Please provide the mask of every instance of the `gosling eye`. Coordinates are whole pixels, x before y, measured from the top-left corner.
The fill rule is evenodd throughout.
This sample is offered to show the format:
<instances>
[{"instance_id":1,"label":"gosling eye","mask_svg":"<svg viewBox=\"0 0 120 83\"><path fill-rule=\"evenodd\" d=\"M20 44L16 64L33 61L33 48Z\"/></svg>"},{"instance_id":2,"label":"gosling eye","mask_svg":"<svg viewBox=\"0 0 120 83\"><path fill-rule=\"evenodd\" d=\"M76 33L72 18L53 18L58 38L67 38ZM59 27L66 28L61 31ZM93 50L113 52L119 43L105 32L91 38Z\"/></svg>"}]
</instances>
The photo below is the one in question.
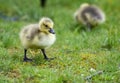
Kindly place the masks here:
<instances>
[{"instance_id":1,"label":"gosling eye","mask_svg":"<svg viewBox=\"0 0 120 83\"><path fill-rule=\"evenodd\" d=\"M48 25L44 24L45 27L48 28Z\"/></svg>"},{"instance_id":2,"label":"gosling eye","mask_svg":"<svg viewBox=\"0 0 120 83\"><path fill-rule=\"evenodd\" d=\"M48 25L45 25L45 27L48 27Z\"/></svg>"}]
</instances>

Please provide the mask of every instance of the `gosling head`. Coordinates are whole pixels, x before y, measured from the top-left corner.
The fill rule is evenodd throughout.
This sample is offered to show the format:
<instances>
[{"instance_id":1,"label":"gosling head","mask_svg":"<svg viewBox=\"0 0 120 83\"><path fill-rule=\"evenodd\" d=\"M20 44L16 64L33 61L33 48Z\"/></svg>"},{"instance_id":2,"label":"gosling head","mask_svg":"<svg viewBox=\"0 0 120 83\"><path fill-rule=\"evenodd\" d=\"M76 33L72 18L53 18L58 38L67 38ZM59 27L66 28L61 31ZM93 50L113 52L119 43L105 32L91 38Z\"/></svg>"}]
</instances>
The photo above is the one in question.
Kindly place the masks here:
<instances>
[{"instance_id":1,"label":"gosling head","mask_svg":"<svg viewBox=\"0 0 120 83\"><path fill-rule=\"evenodd\" d=\"M51 34L55 34L53 27L54 25L53 21L49 18L45 17L44 17L39 21L40 31L44 32L48 34L51 33Z\"/></svg>"},{"instance_id":2,"label":"gosling head","mask_svg":"<svg viewBox=\"0 0 120 83\"><path fill-rule=\"evenodd\" d=\"M79 17L78 16L81 11L85 9L85 8L90 6L90 4L86 3L84 3L80 5L79 10L74 13L74 17L77 22L79 19Z\"/></svg>"},{"instance_id":3,"label":"gosling head","mask_svg":"<svg viewBox=\"0 0 120 83\"><path fill-rule=\"evenodd\" d=\"M80 5L81 10L82 9L87 7L91 5L87 3L82 3L84 4Z\"/></svg>"}]
</instances>

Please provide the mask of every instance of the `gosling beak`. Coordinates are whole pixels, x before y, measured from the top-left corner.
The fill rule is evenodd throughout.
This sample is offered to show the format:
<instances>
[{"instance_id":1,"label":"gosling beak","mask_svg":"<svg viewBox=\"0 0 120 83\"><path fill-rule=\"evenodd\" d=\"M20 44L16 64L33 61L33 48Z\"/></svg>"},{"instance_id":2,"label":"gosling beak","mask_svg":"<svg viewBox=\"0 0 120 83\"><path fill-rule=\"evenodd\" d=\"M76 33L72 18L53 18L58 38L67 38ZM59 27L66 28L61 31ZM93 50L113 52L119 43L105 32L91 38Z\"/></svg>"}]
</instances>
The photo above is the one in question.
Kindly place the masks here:
<instances>
[{"instance_id":1,"label":"gosling beak","mask_svg":"<svg viewBox=\"0 0 120 83\"><path fill-rule=\"evenodd\" d=\"M51 28L50 28L49 32L53 34L55 34L54 30Z\"/></svg>"}]
</instances>

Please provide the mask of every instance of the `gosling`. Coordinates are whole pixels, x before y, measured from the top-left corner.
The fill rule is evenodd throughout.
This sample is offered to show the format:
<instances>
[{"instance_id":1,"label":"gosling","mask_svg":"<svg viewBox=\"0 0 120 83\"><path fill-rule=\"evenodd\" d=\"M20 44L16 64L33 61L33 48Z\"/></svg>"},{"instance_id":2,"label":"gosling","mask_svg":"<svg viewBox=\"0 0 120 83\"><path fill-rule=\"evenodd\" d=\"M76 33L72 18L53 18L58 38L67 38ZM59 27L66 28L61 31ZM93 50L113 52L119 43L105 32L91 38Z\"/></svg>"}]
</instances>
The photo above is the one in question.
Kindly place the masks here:
<instances>
[{"instance_id":1,"label":"gosling","mask_svg":"<svg viewBox=\"0 0 120 83\"><path fill-rule=\"evenodd\" d=\"M54 59L52 58L48 58L46 54L45 49L49 47L55 42L56 38L55 33L53 28L54 24L52 20L50 18L45 17L41 18L41 19L38 24L31 24L24 27L23 28L20 33L20 39L22 44L24 48L24 56L23 61L27 62L28 61L32 61L32 59L29 59L26 54L27 54L27 51L29 48L34 49L41 49L43 56L44 54L44 59L49 60Z\"/></svg>"},{"instance_id":2,"label":"gosling","mask_svg":"<svg viewBox=\"0 0 120 83\"><path fill-rule=\"evenodd\" d=\"M97 6L86 3L82 4L78 10L74 13L74 17L77 22L81 23L86 26L87 26L87 29L90 30L94 27L105 22L105 15L103 11L99 8Z\"/></svg>"}]
</instances>

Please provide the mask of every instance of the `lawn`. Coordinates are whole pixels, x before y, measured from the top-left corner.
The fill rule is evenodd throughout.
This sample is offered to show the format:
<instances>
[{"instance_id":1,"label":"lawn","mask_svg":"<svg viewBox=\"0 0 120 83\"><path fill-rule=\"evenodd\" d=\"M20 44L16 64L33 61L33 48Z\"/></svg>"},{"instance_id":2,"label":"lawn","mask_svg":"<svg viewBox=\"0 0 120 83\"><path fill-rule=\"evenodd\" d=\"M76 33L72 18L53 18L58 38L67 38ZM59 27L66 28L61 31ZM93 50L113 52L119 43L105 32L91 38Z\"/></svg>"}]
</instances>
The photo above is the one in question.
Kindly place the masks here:
<instances>
[{"instance_id":1,"label":"lawn","mask_svg":"<svg viewBox=\"0 0 120 83\"><path fill-rule=\"evenodd\" d=\"M0 0L0 83L120 83L120 27L120 9L119 0L63 0L47 0L46 8L41 8L38 0ZM46 50L49 57L57 57L51 61L44 61L42 53L38 50L33 50L29 49L28 56L33 59L33 62L23 62L23 48L19 39L19 33L22 27L28 24L38 22L41 17L45 16L49 17L53 20L55 24L54 28L56 32L57 39L54 45L50 47L50 48ZM80 5L80 4L85 2L92 3L97 5L103 9L106 15L106 22L102 25L96 27L90 32L86 31L82 25L78 25L73 18L73 14ZM98 74L101 70L103 73Z\"/></svg>"}]
</instances>

